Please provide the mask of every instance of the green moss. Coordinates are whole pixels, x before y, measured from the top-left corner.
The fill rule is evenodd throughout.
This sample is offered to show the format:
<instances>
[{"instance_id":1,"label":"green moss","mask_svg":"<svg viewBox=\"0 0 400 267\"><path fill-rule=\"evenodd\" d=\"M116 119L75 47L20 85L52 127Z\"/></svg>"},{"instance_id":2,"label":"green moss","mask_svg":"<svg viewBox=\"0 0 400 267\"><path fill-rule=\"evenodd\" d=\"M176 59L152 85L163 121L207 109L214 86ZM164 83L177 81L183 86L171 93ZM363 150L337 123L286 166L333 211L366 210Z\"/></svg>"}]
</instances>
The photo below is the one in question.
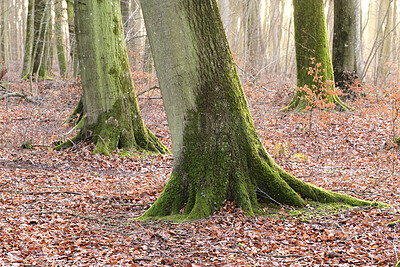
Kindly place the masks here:
<instances>
[{"instance_id":1,"label":"green moss","mask_svg":"<svg viewBox=\"0 0 400 267\"><path fill-rule=\"evenodd\" d=\"M390 227L394 227L400 224L400 220L398 221L396 221L388 223L388 225L386 226Z\"/></svg>"},{"instance_id":2,"label":"green moss","mask_svg":"<svg viewBox=\"0 0 400 267\"><path fill-rule=\"evenodd\" d=\"M81 98L78 103L74 110L73 111L63 123L64 124L68 123L72 123L75 125L79 124L79 123L82 119L84 116L84 110L83 105L82 98Z\"/></svg>"},{"instance_id":3,"label":"green moss","mask_svg":"<svg viewBox=\"0 0 400 267\"><path fill-rule=\"evenodd\" d=\"M306 205L300 208L293 209L293 207L283 206L285 207L280 206L264 205L263 206L258 214L262 216L273 217L290 218L295 218L301 221L306 222L310 222L313 220L317 220L321 217L331 216L340 213L344 211L349 210L356 208L355 206L343 203L335 203L337 202L329 203L322 203L314 201L308 201ZM374 207L372 204L370 208Z\"/></svg>"},{"instance_id":4,"label":"green moss","mask_svg":"<svg viewBox=\"0 0 400 267\"><path fill-rule=\"evenodd\" d=\"M32 144L28 141L24 142L23 142L20 147L23 149L33 149L33 148Z\"/></svg>"},{"instance_id":5,"label":"green moss","mask_svg":"<svg viewBox=\"0 0 400 267\"><path fill-rule=\"evenodd\" d=\"M129 150L121 150L123 151L118 151L117 154L118 155L122 157L131 158L136 158L140 157L147 158L145 157L144 157L140 154L137 152L136 152Z\"/></svg>"}]
</instances>

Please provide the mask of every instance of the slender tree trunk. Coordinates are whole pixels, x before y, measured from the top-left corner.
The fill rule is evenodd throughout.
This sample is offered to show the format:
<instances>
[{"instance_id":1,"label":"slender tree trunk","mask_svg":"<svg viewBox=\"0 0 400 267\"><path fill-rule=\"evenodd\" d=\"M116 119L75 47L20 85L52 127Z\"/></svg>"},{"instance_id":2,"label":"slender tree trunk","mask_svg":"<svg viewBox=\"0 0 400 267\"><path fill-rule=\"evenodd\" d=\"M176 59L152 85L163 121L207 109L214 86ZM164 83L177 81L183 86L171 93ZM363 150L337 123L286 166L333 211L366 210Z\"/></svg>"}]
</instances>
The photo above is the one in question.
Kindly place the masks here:
<instances>
[{"instance_id":1,"label":"slender tree trunk","mask_svg":"<svg viewBox=\"0 0 400 267\"><path fill-rule=\"evenodd\" d=\"M1 11L0 9L1 14L0 19L0 64L4 64L5 66L8 62L7 55L7 42L8 44L7 35L7 31L8 11L9 13L8 6L8 1L2 1L1 5L0 3Z\"/></svg>"},{"instance_id":2,"label":"slender tree trunk","mask_svg":"<svg viewBox=\"0 0 400 267\"><path fill-rule=\"evenodd\" d=\"M379 87L383 87L386 81L388 73L388 64L394 63L391 59L391 53L393 45L392 40L393 33L392 22L393 18L392 7L393 0L382 0L379 13L382 19L381 23L383 26L381 37L382 38L380 47L378 50L378 57L377 76L379 80L377 82Z\"/></svg>"},{"instance_id":3,"label":"slender tree trunk","mask_svg":"<svg viewBox=\"0 0 400 267\"><path fill-rule=\"evenodd\" d=\"M334 91L334 77L332 63L329 50L329 44L324 9L324 0L294 0L294 19L295 33L296 53L297 75L297 87L310 90L318 97L326 100L326 103L332 103L337 104L344 109L351 109L341 101L337 94L332 94ZM293 109L296 111L301 111L314 104L304 98L308 95L307 90L298 90L288 107L285 109ZM318 73L317 78L314 76Z\"/></svg>"},{"instance_id":4,"label":"slender tree trunk","mask_svg":"<svg viewBox=\"0 0 400 267\"><path fill-rule=\"evenodd\" d=\"M47 73L47 68L46 64L47 60L47 53L48 51L47 46L49 45L47 41L49 21L49 9L46 4L48 0L35 0L34 3L34 39L32 59L33 61L33 66L31 72L33 74L37 74L39 78L43 79L48 78Z\"/></svg>"},{"instance_id":5,"label":"slender tree trunk","mask_svg":"<svg viewBox=\"0 0 400 267\"><path fill-rule=\"evenodd\" d=\"M221 207L226 199L234 201L251 216L258 206L257 196L265 201L298 206L304 205L305 201L301 197L326 202L342 201L354 205L369 205L370 203L347 196L323 190L300 181L277 166L262 145L254 126L223 28L216 1L212 0L142 0L141 4L158 75L171 134L174 157L174 165L171 177L161 195L148 211L140 218L144 220L152 220L171 215L175 216L170 218L176 220L188 220L208 216Z\"/></svg>"},{"instance_id":6,"label":"slender tree trunk","mask_svg":"<svg viewBox=\"0 0 400 267\"><path fill-rule=\"evenodd\" d=\"M63 1L57 1L55 4L55 12L56 16L55 27L56 41L57 55L59 68L60 76L64 77L67 76L68 69L67 68L67 62L66 51L67 45L66 34L64 31L65 18L63 10L67 7L66 6L65 0L61 0Z\"/></svg>"},{"instance_id":7,"label":"slender tree trunk","mask_svg":"<svg viewBox=\"0 0 400 267\"><path fill-rule=\"evenodd\" d=\"M259 10L261 5L260 0L249 0L243 2L243 11L242 28L244 32L245 36L244 35L243 53L245 56L245 63L256 70L260 68L263 50L262 45L263 44L262 39L261 19Z\"/></svg>"},{"instance_id":8,"label":"slender tree trunk","mask_svg":"<svg viewBox=\"0 0 400 267\"><path fill-rule=\"evenodd\" d=\"M34 20L35 16L34 15L34 0L29 0L28 7L27 17L26 28L26 36L25 41L24 56L22 69L21 78L25 78L29 76L32 65L32 58L33 46Z\"/></svg>"},{"instance_id":9,"label":"slender tree trunk","mask_svg":"<svg viewBox=\"0 0 400 267\"><path fill-rule=\"evenodd\" d=\"M68 21L69 39L70 43L69 44L70 50L69 48L69 53L72 67L72 71L69 73L72 73L72 77L76 77L78 75L79 69L79 62L77 54L76 39L75 33L74 16L73 0L66 0L67 2L67 11Z\"/></svg>"},{"instance_id":10,"label":"slender tree trunk","mask_svg":"<svg viewBox=\"0 0 400 267\"><path fill-rule=\"evenodd\" d=\"M362 71L361 63L361 4L360 0L335 0L334 9L334 16L335 14L334 25L333 52L333 63L335 80L340 88L346 93L350 93L349 88Z\"/></svg>"},{"instance_id":11,"label":"slender tree trunk","mask_svg":"<svg viewBox=\"0 0 400 267\"><path fill-rule=\"evenodd\" d=\"M122 19L124 30L125 36L126 36L128 31L130 28L130 15L131 0L121 0L120 2Z\"/></svg>"},{"instance_id":12,"label":"slender tree trunk","mask_svg":"<svg viewBox=\"0 0 400 267\"><path fill-rule=\"evenodd\" d=\"M53 68L54 56L57 49L56 45L55 34L55 8L54 1L56 0L48 0L47 4L48 6L48 19L46 25L47 29L46 36L46 47L47 51L45 52L47 61L46 64L47 72L53 74Z\"/></svg>"},{"instance_id":13,"label":"slender tree trunk","mask_svg":"<svg viewBox=\"0 0 400 267\"><path fill-rule=\"evenodd\" d=\"M73 142L89 138L93 140L96 146L94 153L101 153L107 155L118 148L132 149L134 148L163 153L169 152L145 126L140 113L136 97L127 54L122 22L119 0L105 1L80 0L74 2L76 31L78 44L78 53L81 69L82 91L82 108L86 116L81 123L81 132L70 142L66 142L55 149L62 148L69 145Z\"/></svg>"}]
</instances>

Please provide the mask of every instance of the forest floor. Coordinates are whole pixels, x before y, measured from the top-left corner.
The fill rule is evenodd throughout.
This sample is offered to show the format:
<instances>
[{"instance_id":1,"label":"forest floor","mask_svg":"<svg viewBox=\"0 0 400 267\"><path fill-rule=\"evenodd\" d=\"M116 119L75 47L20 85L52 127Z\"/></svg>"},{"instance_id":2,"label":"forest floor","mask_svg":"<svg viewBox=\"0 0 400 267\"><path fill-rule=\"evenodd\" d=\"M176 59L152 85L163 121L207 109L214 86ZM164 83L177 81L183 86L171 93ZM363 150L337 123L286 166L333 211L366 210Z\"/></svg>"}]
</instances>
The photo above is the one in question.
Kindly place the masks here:
<instances>
[{"instance_id":1,"label":"forest floor","mask_svg":"<svg viewBox=\"0 0 400 267\"><path fill-rule=\"evenodd\" d=\"M398 148L388 149L392 144L393 132L399 134L393 126L394 113L389 98L367 96L350 103L357 111L339 113L335 112L314 112L310 129L309 114L280 113L279 109L290 99L285 87L268 81L263 84L246 83L246 93L255 124L266 148L281 167L305 181L329 189L372 201L386 202L394 207L386 209L371 207L337 211L310 204L296 217L291 207L285 207L275 210L265 209L264 216L248 217L231 203L226 203L225 207L208 218L188 223L177 224L169 222L139 222L135 220L154 202L168 180L172 168L173 156L132 152L132 157L124 157L116 153L109 157L92 154L93 144L82 143L63 151L51 151L52 142L73 137L76 132L71 125L62 125L79 100L80 86L75 80L60 81L39 82L38 88L33 88L37 96L27 99L12 97L0 100L0 266L130 266L312 266L393 266L400 258L400 227L388 227L387 223L399 220L400 196L400 160ZM157 89L139 96L142 115L147 125L167 146L171 147L165 113ZM12 82L6 85L9 90L31 95L28 82ZM33 145L33 149L22 149L21 144L28 141Z\"/></svg>"}]
</instances>

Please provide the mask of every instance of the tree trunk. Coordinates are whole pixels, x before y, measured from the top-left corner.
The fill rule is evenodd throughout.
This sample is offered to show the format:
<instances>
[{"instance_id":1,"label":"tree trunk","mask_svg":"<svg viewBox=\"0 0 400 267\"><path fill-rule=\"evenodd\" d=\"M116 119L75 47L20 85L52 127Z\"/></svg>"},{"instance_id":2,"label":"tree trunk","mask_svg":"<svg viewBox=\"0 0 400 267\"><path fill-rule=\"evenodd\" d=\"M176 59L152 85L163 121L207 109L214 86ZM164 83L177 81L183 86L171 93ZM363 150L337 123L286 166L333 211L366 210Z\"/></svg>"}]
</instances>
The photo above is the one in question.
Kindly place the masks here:
<instances>
[{"instance_id":1,"label":"tree trunk","mask_svg":"<svg viewBox=\"0 0 400 267\"><path fill-rule=\"evenodd\" d=\"M169 152L145 126L140 113L136 97L127 54L120 9L118 0L108 1L79 0L74 2L75 18L79 61L81 69L83 111L86 115L80 132L73 141L91 138L96 146L94 153L100 153L108 155L117 148L131 149L135 148L164 153ZM72 143L68 142L56 148L61 148Z\"/></svg>"},{"instance_id":2,"label":"tree trunk","mask_svg":"<svg viewBox=\"0 0 400 267\"><path fill-rule=\"evenodd\" d=\"M49 7L47 7L47 0L35 0L34 14L34 41L33 52L32 56L33 64L31 74L37 74L39 78L43 79L48 78L47 73L47 68L46 64L47 60L47 53L48 51L47 46L49 45L47 41L47 35L49 24Z\"/></svg>"},{"instance_id":3,"label":"tree trunk","mask_svg":"<svg viewBox=\"0 0 400 267\"><path fill-rule=\"evenodd\" d=\"M67 76L67 62L66 53L67 41L65 29L64 24L66 24L65 21L64 11L63 11L66 7L66 5L65 0L61 0L63 1L58 1L55 5L56 20L55 29L56 39L57 57L58 59L60 76L64 77Z\"/></svg>"},{"instance_id":4,"label":"tree trunk","mask_svg":"<svg viewBox=\"0 0 400 267\"><path fill-rule=\"evenodd\" d=\"M378 50L378 60L377 73L378 81L377 83L379 88L384 88L388 74L389 70L388 65L394 63L391 57L393 47L396 46L392 42L393 30L392 26L393 26L392 22L393 18L393 10L391 6L393 4L393 0L383 0L380 5L379 16L382 16L382 22L379 23L383 25L382 34L381 33L382 39L380 47Z\"/></svg>"},{"instance_id":5,"label":"tree trunk","mask_svg":"<svg viewBox=\"0 0 400 267\"><path fill-rule=\"evenodd\" d=\"M171 177L159 198L141 218L143 220L152 220L171 215L170 219L179 220L189 220L207 216L220 208L225 200L234 201L251 216L258 206L257 196L265 201L297 206L305 205L304 198L327 202L341 201L353 205L370 205L368 201L363 201L347 196L327 191L305 183L288 174L276 165L261 143L254 126L223 28L216 1L212 0L142 0L141 5L161 88L171 134L174 157L174 164Z\"/></svg>"},{"instance_id":6,"label":"tree trunk","mask_svg":"<svg viewBox=\"0 0 400 267\"><path fill-rule=\"evenodd\" d=\"M245 64L258 71L261 65L261 61L263 57L262 38L262 34L260 12L259 10L261 5L260 0L249 0L243 2L243 16L242 23L241 27L244 32L244 39L243 52Z\"/></svg>"},{"instance_id":7,"label":"tree trunk","mask_svg":"<svg viewBox=\"0 0 400 267\"><path fill-rule=\"evenodd\" d=\"M309 88L313 93L323 99L328 103L338 104L342 109L350 109L339 98L334 92L334 77L332 63L329 50L329 44L324 9L324 0L294 0L294 17L296 58L297 70L297 88ZM296 111L301 111L315 104L305 99L307 95L306 90L298 90L288 107L285 109L293 109ZM321 78L315 77L316 72Z\"/></svg>"},{"instance_id":8,"label":"tree trunk","mask_svg":"<svg viewBox=\"0 0 400 267\"><path fill-rule=\"evenodd\" d=\"M335 0L334 7L334 26L333 49L333 63L335 80L340 88L346 93L354 81L362 73L361 66L361 5L360 0Z\"/></svg>"},{"instance_id":9,"label":"tree trunk","mask_svg":"<svg viewBox=\"0 0 400 267\"><path fill-rule=\"evenodd\" d=\"M26 28L26 35L24 52L24 56L22 69L21 78L25 78L29 76L32 64L32 57L33 45L34 39L33 41L34 23L34 0L29 0L28 7L27 17Z\"/></svg>"},{"instance_id":10,"label":"tree trunk","mask_svg":"<svg viewBox=\"0 0 400 267\"><path fill-rule=\"evenodd\" d=\"M72 68L72 77L74 77L78 76L79 68L79 62L78 57L76 51L77 50L76 43L75 32L74 17L73 0L66 0L67 2L67 10L68 22L69 38L70 44L69 42L70 50L70 56Z\"/></svg>"}]
</instances>

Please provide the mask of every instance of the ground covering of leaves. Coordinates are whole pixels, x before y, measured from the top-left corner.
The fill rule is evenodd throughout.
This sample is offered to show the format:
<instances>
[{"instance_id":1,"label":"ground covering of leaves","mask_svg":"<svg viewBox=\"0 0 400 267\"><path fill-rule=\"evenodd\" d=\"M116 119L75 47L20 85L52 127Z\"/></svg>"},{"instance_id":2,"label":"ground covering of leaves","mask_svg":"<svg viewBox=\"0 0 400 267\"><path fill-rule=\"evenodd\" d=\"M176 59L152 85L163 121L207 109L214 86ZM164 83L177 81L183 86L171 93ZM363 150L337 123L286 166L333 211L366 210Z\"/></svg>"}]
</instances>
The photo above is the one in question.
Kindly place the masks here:
<instances>
[{"instance_id":1,"label":"ground covering of leaves","mask_svg":"<svg viewBox=\"0 0 400 267\"><path fill-rule=\"evenodd\" d=\"M134 219L141 215L160 194L171 172L173 157L134 152L127 158L115 152L111 158L90 153L94 147L89 143L83 143L60 152L50 150L51 143L61 139L71 138L76 132L71 126L61 126L77 103L80 93L79 83L73 80L61 81L40 82L37 96L28 99L12 98L0 100L0 265L73 266L144 266L346 266L393 266L399 259L400 234L398 227L387 227L389 222L398 220L398 209L400 205L399 156L397 148L387 149L392 146L393 128L390 101L382 97L366 97L350 104L358 110L344 113L328 112L313 112L311 128L308 114L279 113L289 89L269 80L262 84L246 83L246 92L256 126L267 149L284 169L304 180L322 187L373 201L385 202L393 205L392 209L358 208L335 213L310 204L302 215L295 216L290 206L275 210L265 209L266 216L248 217L230 202L209 218L182 224L167 222L139 222ZM156 89L140 96L141 109L147 125L170 148L168 128L159 93ZM14 82L7 85L8 89L30 95L29 83ZM21 149L21 144L28 141L33 145L33 149ZM146 89L139 86L138 91Z\"/></svg>"}]
</instances>

